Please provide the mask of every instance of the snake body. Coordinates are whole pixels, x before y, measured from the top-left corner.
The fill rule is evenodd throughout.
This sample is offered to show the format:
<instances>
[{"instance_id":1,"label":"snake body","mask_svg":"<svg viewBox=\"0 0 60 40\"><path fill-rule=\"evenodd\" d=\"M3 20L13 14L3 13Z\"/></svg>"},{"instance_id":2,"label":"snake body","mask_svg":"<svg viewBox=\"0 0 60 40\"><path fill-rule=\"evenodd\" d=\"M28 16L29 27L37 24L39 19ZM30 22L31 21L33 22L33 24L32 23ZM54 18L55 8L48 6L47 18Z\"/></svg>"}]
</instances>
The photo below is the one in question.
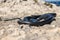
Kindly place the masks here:
<instances>
[{"instance_id":1,"label":"snake body","mask_svg":"<svg viewBox=\"0 0 60 40\"><path fill-rule=\"evenodd\" d=\"M47 13L49 14L37 15L24 17L23 21L22 19L18 21L18 24L23 24L36 25L40 25L41 26L45 24L49 24L55 19L56 15L56 13ZM40 20L45 19L42 21Z\"/></svg>"}]
</instances>

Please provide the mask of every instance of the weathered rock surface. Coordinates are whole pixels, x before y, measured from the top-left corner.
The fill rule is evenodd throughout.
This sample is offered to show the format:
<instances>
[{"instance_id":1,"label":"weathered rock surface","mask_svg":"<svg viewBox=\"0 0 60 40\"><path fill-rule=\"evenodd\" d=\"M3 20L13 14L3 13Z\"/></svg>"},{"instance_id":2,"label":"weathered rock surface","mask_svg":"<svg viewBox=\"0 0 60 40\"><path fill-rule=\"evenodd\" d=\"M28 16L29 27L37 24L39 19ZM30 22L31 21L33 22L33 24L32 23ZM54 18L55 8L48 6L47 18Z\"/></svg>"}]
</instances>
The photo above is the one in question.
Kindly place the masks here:
<instances>
[{"instance_id":1,"label":"weathered rock surface","mask_svg":"<svg viewBox=\"0 0 60 40\"><path fill-rule=\"evenodd\" d=\"M17 24L17 20L9 21L4 22L6 21L0 21L0 40L60 40L60 7L53 5L53 8L50 8L50 7L43 4L44 2L42 0L38 0L38 3L36 3L32 0L22 1L24 0L5 0L5 3L4 0L1 0L0 3L0 16L2 19L11 18L17 18L18 17L23 18L24 16L33 15L37 15L46 13L50 13L55 12L57 14L56 21L53 22L49 25L40 26L36 27L38 26L32 26L26 25L22 24L24 25L19 25Z\"/></svg>"}]
</instances>

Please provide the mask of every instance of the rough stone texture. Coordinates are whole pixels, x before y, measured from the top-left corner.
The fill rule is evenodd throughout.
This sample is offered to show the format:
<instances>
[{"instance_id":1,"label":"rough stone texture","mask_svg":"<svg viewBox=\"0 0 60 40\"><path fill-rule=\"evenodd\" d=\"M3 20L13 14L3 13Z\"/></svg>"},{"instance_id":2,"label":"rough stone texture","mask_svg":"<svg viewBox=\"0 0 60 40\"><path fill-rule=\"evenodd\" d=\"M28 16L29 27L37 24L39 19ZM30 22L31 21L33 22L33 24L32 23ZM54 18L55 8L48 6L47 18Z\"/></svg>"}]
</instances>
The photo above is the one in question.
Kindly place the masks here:
<instances>
[{"instance_id":1,"label":"rough stone texture","mask_svg":"<svg viewBox=\"0 0 60 40\"><path fill-rule=\"evenodd\" d=\"M22 24L24 25L19 25L17 24L17 20L9 21L0 21L0 40L60 40L60 13L59 15L60 11L60 7L53 5L53 8L48 8L50 7L43 4L44 2L41 0L36 1L39 3L36 3L32 0L22 1L24 0L7 0L3 1L5 0L0 0L0 16L2 19L13 18L18 18L16 17L23 18L25 16L33 15L37 15L46 13L50 13L55 12L57 14L56 21L53 22L49 25L40 26L36 27L38 26L32 26L26 25Z\"/></svg>"}]
</instances>

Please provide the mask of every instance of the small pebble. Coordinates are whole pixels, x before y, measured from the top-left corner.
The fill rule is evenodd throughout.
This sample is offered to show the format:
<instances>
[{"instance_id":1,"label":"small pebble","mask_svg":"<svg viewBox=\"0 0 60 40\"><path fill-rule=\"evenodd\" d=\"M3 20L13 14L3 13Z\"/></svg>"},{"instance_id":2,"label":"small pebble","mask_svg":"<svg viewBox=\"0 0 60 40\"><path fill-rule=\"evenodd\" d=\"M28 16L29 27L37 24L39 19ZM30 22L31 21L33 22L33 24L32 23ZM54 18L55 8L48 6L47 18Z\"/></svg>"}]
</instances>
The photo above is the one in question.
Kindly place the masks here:
<instances>
[{"instance_id":1,"label":"small pebble","mask_svg":"<svg viewBox=\"0 0 60 40\"><path fill-rule=\"evenodd\" d=\"M21 26L21 30L23 27L24 26Z\"/></svg>"},{"instance_id":2,"label":"small pebble","mask_svg":"<svg viewBox=\"0 0 60 40\"><path fill-rule=\"evenodd\" d=\"M55 27L55 25L52 25L52 27Z\"/></svg>"},{"instance_id":3,"label":"small pebble","mask_svg":"<svg viewBox=\"0 0 60 40\"><path fill-rule=\"evenodd\" d=\"M1 17L0 16L0 21L2 21Z\"/></svg>"},{"instance_id":4,"label":"small pebble","mask_svg":"<svg viewBox=\"0 0 60 40\"><path fill-rule=\"evenodd\" d=\"M28 0L24 0L22 1L26 1Z\"/></svg>"}]
</instances>

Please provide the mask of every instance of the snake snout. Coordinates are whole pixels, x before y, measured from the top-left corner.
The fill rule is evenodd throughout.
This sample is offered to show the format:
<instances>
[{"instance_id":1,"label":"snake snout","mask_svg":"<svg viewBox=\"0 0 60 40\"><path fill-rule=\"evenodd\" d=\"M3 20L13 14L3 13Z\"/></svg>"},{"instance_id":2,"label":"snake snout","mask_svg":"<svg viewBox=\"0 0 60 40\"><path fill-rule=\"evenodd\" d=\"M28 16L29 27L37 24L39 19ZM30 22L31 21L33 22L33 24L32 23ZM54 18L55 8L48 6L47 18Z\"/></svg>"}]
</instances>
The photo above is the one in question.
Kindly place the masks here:
<instances>
[{"instance_id":1,"label":"snake snout","mask_svg":"<svg viewBox=\"0 0 60 40\"><path fill-rule=\"evenodd\" d=\"M56 17L56 13L52 13L52 16Z\"/></svg>"}]
</instances>

